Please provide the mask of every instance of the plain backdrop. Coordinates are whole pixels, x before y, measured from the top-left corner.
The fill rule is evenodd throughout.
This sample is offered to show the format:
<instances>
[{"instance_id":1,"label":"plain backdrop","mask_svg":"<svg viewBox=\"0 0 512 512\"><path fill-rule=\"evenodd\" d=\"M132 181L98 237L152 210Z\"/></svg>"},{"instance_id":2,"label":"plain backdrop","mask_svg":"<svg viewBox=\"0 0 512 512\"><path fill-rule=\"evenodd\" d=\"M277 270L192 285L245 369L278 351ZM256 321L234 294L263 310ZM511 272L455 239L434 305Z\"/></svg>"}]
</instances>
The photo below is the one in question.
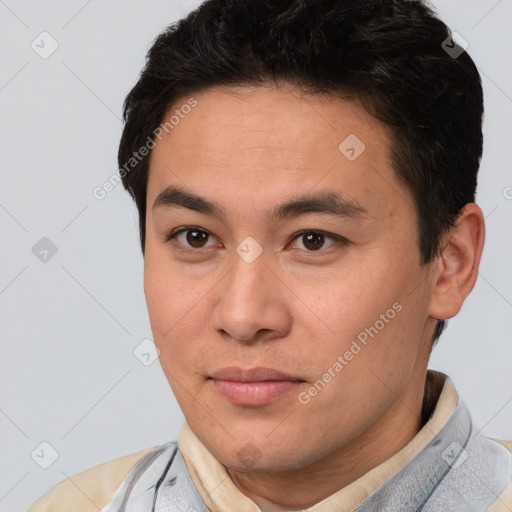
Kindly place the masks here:
<instances>
[{"instance_id":1,"label":"plain backdrop","mask_svg":"<svg viewBox=\"0 0 512 512\"><path fill-rule=\"evenodd\" d=\"M1 375L0 416L1 450L0 511L24 511L30 503L60 480L102 462L177 438L184 419L157 361L147 366L136 357L137 348L151 333L143 292L143 262L139 247L136 209L121 185L99 201L91 193L117 171L116 155L122 127L120 118L123 99L136 80L153 39L168 25L196 7L200 1L156 0L145 1L93 0L40 1L0 0L0 212L1 250L0 255ZM460 314L451 321L432 357L430 366L449 374L471 411L476 425L487 436L512 439L512 268L512 174L511 170L512 124L512 2L508 0L441 0L435 3L443 20L469 43L468 50L481 71L485 94L484 149L477 200L486 217L487 236L479 278Z\"/></svg>"}]
</instances>

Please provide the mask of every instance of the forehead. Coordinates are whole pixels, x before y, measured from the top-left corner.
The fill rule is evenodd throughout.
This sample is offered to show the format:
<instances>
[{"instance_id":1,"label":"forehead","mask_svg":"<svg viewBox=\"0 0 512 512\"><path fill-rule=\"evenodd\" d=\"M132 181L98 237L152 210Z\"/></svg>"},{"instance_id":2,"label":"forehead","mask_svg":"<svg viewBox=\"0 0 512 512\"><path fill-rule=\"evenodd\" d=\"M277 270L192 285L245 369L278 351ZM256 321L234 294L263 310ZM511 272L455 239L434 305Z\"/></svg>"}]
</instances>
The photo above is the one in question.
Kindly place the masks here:
<instances>
[{"instance_id":1,"label":"forehead","mask_svg":"<svg viewBox=\"0 0 512 512\"><path fill-rule=\"evenodd\" d=\"M248 87L216 87L192 96L198 104L192 109L179 109L191 99L186 96L175 102L166 115L164 121L174 114L176 123L169 131L164 130L151 153L148 186L148 203L167 186L174 183L193 188L197 192L210 190L213 195L249 203L277 200L287 192L304 193L315 188L337 190L348 196L385 201L394 193L404 196L404 191L394 176L389 159L389 137L385 127L355 102L336 97L306 94L300 90L285 86L278 88L252 86Z\"/></svg>"}]
</instances>

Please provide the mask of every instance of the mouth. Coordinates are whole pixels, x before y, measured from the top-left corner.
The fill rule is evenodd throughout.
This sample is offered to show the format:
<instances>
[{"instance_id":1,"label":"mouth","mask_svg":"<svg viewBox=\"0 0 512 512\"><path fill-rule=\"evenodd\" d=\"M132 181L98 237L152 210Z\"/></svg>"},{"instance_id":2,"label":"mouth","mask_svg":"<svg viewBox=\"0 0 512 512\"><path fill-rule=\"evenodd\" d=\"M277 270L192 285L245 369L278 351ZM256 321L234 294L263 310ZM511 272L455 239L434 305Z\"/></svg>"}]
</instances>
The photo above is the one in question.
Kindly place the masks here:
<instances>
[{"instance_id":1,"label":"mouth","mask_svg":"<svg viewBox=\"0 0 512 512\"><path fill-rule=\"evenodd\" d=\"M261 367L247 369L243 369L235 367L229 367L213 372L208 379L212 381L215 387L216 391L226 398L234 405L249 407L256 407L266 405L291 392L297 392L298 387L305 382L303 379L274 369Z\"/></svg>"}]
</instances>

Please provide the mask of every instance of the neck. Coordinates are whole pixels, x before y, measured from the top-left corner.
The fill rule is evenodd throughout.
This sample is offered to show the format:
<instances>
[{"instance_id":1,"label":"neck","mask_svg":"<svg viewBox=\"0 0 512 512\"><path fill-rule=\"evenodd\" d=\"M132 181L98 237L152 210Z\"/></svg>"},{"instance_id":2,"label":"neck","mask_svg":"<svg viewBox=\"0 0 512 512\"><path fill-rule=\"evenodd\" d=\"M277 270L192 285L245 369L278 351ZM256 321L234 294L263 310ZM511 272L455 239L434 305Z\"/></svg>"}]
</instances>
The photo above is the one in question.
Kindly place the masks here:
<instances>
[{"instance_id":1,"label":"neck","mask_svg":"<svg viewBox=\"0 0 512 512\"><path fill-rule=\"evenodd\" d=\"M228 470L229 475L239 490L257 504L263 512L275 512L289 510L299 510L310 507L347 486L398 452L413 439L428 419L435 403L439 386L428 378L416 386L410 387L404 396L399 397L391 408L379 420L353 440L328 456L307 467L291 471L256 473L245 473Z\"/></svg>"}]
</instances>

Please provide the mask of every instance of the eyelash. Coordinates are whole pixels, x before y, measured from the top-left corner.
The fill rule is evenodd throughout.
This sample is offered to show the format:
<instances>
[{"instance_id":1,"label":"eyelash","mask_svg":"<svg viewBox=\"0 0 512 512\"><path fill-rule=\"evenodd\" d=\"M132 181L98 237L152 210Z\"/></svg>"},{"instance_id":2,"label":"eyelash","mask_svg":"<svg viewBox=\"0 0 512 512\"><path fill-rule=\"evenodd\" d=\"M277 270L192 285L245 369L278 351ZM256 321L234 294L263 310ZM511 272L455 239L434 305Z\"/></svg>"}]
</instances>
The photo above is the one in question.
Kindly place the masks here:
<instances>
[{"instance_id":1,"label":"eyelash","mask_svg":"<svg viewBox=\"0 0 512 512\"><path fill-rule=\"evenodd\" d=\"M202 248L184 248L174 240L182 233L194 230L206 234L210 237L212 236L209 232L196 226L183 226L185 227L178 228L165 236L164 241L170 244L177 245L179 250L189 253L198 253ZM296 233L287 244L287 245L293 242L297 239L307 234L313 234L322 235L334 242L337 242L345 246L349 244L348 240L340 236L319 230L312 229L310 230L303 230ZM326 253L332 246L325 250L320 249L316 251L310 250L306 250L307 253Z\"/></svg>"}]
</instances>

